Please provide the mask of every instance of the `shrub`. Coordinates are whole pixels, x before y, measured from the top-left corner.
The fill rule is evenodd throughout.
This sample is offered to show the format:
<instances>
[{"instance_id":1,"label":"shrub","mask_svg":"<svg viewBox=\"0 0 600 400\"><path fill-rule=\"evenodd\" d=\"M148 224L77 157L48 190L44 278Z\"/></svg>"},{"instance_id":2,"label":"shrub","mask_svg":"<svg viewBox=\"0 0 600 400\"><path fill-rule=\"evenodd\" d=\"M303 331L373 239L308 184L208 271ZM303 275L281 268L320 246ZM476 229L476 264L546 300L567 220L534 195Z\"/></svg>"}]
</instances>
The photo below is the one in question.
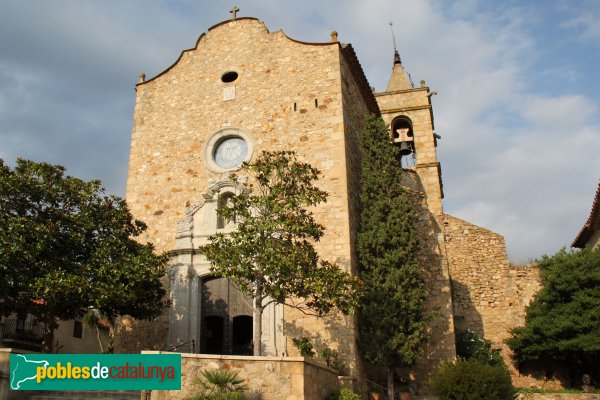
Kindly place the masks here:
<instances>
[{"instance_id":1,"label":"shrub","mask_svg":"<svg viewBox=\"0 0 600 400\"><path fill-rule=\"evenodd\" d=\"M455 362L442 362L437 371L435 371L430 381L430 385L432 392L442 400L483 400L481 399L505 400L514 399L515 394L515 390L512 386L510 375L506 368L502 365L498 366L493 366L474 359L470 360L460 359Z\"/></svg>"},{"instance_id":2,"label":"shrub","mask_svg":"<svg viewBox=\"0 0 600 400\"><path fill-rule=\"evenodd\" d=\"M340 358L340 356L337 350L333 350L328 348L321 350L321 355L325 361L326 365L331 368L337 370L339 375L348 375L348 369L346 365Z\"/></svg>"},{"instance_id":3,"label":"shrub","mask_svg":"<svg viewBox=\"0 0 600 400\"><path fill-rule=\"evenodd\" d=\"M213 394L198 393L194 395L186 397L184 400L245 400L246 398L242 392L227 392L223 393L211 393Z\"/></svg>"},{"instance_id":4,"label":"shrub","mask_svg":"<svg viewBox=\"0 0 600 400\"><path fill-rule=\"evenodd\" d=\"M293 344L299 351L302 357L310 359L314 358L316 354L314 350L314 346L310 341L308 337L301 337L300 339L296 338L292 339Z\"/></svg>"},{"instance_id":5,"label":"shrub","mask_svg":"<svg viewBox=\"0 0 600 400\"><path fill-rule=\"evenodd\" d=\"M341 388L343 389L337 389L330 394L326 399L327 400L361 400L361 396L350 389L346 388Z\"/></svg>"},{"instance_id":6,"label":"shrub","mask_svg":"<svg viewBox=\"0 0 600 400\"><path fill-rule=\"evenodd\" d=\"M492 366L500 366L505 365L499 349L492 349L492 342L489 340L481 337L471 330L456 332L456 350L458 356L470 360L476 360Z\"/></svg>"}]
</instances>

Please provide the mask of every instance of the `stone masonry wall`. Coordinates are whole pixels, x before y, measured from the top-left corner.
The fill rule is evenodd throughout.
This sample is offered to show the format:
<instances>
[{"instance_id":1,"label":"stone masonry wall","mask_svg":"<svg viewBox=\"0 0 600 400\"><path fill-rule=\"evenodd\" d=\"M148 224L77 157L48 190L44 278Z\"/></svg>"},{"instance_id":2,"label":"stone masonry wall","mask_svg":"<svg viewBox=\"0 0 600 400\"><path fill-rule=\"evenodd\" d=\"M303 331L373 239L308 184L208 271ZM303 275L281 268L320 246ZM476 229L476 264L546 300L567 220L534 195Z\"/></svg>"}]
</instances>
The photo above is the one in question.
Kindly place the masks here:
<instances>
[{"instance_id":1,"label":"stone masonry wall","mask_svg":"<svg viewBox=\"0 0 600 400\"><path fill-rule=\"evenodd\" d=\"M418 215L417 230L421 247L418 257L418 262L422 266L428 291L427 309L436 313L437 317L432 321L429 331L429 338L425 350L424 359L413 370L413 377L418 385L413 385L419 395L426 391L426 381L440 361L455 358L454 328L453 324L450 288L447 269L446 251L443 245L443 234L437 220L428 207L427 196L423 189L418 174L411 170L405 170L402 176L402 183L405 188L405 193Z\"/></svg>"},{"instance_id":2,"label":"stone masonry wall","mask_svg":"<svg viewBox=\"0 0 600 400\"><path fill-rule=\"evenodd\" d=\"M530 393L528 394L521 394L517 395L516 400L600 400L600 394L596 393Z\"/></svg>"},{"instance_id":3,"label":"stone masonry wall","mask_svg":"<svg viewBox=\"0 0 600 400\"><path fill-rule=\"evenodd\" d=\"M360 188L359 184L360 170L360 135L364 127L365 121L370 112L366 103L362 98L359 85L352 73L351 68L346 57L340 57L340 65L342 92L344 123L347 179L348 183L349 221L350 225L351 251L351 272L357 273L356 249L353 247L356 242L360 215L359 211L360 197Z\"/></svg>"},{"instance_id":4,"label":"stone masonry wall","mask_svg":"<svg viewBox=\"0 0 600 400\"><path fill-rule=\"evenodd\" d=\"M540 288L540 278L539 271L534 265L510 267L503 237L498 234L452 216L445 215L446 246L449 260L456 331L469 329L492 341L495 348L501 349L507 364L511 366L510 351L503 341L509 336L509 329L524 324L525 308ZM513 367L513 374L517 374Z\"/></svg>"},{"instance_id":5,"label":"stone masonry wall","mask_svg":"<svg viewBox=\"0 0 600 400\"><path fill-rule=\"evenodd\" d=\"M345 107L362 115L365 108L363 97L344 94L346 90L352 91L356 83L350 75L347 86L341 84L347 68L341 58L341 45L337 42L312 45L291 40L282 31L270 33L262 22L248 17L222 23L212 28L199 39L196 48L184 52L175 64L157 77L138 84L132 136L126 198L134 216L147 223L148 230L144 239L154 243L159 252L173 249L178 223L189 206L198 202L211 182L227 179L228 173L216 172L207 167L207 142L217 132L225 128L241 129L250 139L254 147L254 158L264 150L295 150L301 159L320 169L323 174L317 185L330 194L327 202L314 210L317 221L326 227L326 233L316 247L322 257L351 270L352 258L349 195L348 148L356 145L346 143L357 131L354 120L346 120ZM322 347L339 348L341 353L348 354L348 366L353 369L355 356L352 320L346 318L320 319L286 309L284 333L289 339L307 333L317 334ZM160 349L164 347L167 330L166 318L160 318L158 324L127 320L121 330L127 333L117 339L116 350L130 352L147 348ZM220 78L226 71L235 71L240 75L233 83L223 83ZM294 355L297 350L287 341L287 353Z\"/></svg>"},{"instance_id":6,"label":"stone masonry wall","mask_svg":"<svg viewBox=\"0 0 600 400\"><path fill-rule=\"evenodd\" d=\"M259 398L273 400L322 400L339 386L337 372L327 367L311 362L299 357L286 358L280 357L221 356L188 354L183 354L181 370L182 376L182 391L152 391L150 400L171 400L182 399L198 390L197 380L202 377L201 371L208 369L223 369L237 372L240 378L244 380L252 399L252 394L260 395Z\"/></svg>"},{"instance_id":7,"label":"stone masonry wall","mask_svg":"<svg viewBox=\"0 0 600 400\"><path fill-rule=\"evenodd\" d=\"M333 226L345 225L337 210L346 211L344 144L341 95L339 49L337 44L312 46L291 41L281 32L269 33L261 22L253 19L238 19L216 27L201 38L196 49L184 52L180 60L164 74L137 86L137 94L127 187L127 199L134 214L149 224L146 239L154 242L159 252L173 249L177 224L188 206L199 200L211 180L225 179L228 173L213 172L205 166L205 144L213 134L226 127L239 128L251 137L255 145L255 156L264 150L296 150L301 157L323 171L324 177L318 184L331 194L327 206L319 210L321 215L333 214L337 217ZM326 242L343 249L349 245L343 236L331 233ZM239 78L231 84L221 83L220 76L230 70L239 72ZM235 99L224 100L224 89L235 87ZM325 107L315 107L315 98Z\"/></svg>"}]
</instances>

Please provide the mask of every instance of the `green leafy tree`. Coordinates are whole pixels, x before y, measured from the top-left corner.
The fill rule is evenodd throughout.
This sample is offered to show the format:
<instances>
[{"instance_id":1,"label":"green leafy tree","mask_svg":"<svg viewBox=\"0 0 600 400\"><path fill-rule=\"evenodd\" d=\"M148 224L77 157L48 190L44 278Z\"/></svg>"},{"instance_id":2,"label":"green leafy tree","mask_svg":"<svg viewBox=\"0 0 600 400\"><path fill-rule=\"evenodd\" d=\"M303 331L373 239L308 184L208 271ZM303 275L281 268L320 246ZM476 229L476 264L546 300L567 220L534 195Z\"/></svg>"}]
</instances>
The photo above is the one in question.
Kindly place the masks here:
<instances>
[{"instance_id":1,"label":"green leafy tree","mask_svg":"<svg viewBox=\"0 0 600 400\"><path fill-rule=\"evenodd\" d=\"M222 207L218 212L220 217L237 223L237 229L228 235L218 234L210 237L208 244L201 247L202 252L211 263L211 268L217 275L229 278L238 288L252 297L254 307L253 324L254 355L261 355L261 322L264 308L272 303L283 304L308 312L324 315L336 308L345 313L351 312L357 303L359 280L343 271L336 265L320 259L313 245L324 234L324 227L316 222L311 211L307 209L325 201L327 194L314 185L320 174L318 170L308 164L297 161L295 153L287 151L275 152L263 152L252 164L244 163L242 169L250 178L239 195L233 197L229 207ZM238 177L233 173L230 178L235 182L239 182Z\"/></svg>"},{"instance_id":2,"label":"green leafy tree","mask_svg":"<svg viewBox=\"0 0 600 400\"><path fill-rule=\"evenodd\" d=\"M427 339L426 334L428 319L424 309L427 295L423 272L417 261L419 246L416 229L417 216L405 194L401 181L402 171L398 149L392 144L384 121L380 117L372 116L367 119L361 138L360 203L360 225L358 237L358 257L361 277L366 285L359 310L359 345L364 358L372 364L386 366L388 373L388 398L394 398L394 368L412 366L420 360Z\"/></svg>"},{"instance_id":3,"label":"green leafy tree","mask_svg":"<svg viewBox=\"0 0 600 400\"><path fill-rule=\"evenodd\" d=\"M520 362L532 360L557 360L569 367L573 374L589 373L599 380L600 374L600 248L593 251L589 249L571 252L562 249L552 257L544 256L538 263L542 276L543 286L527 309L525 326L516 328L511 331L511 336L506 342L514 352L514 358Z\"/></svg>"},{"instance_id":4,"label":"green leafy tree","mask_svg":"<svg viewBox=\"0 0 600 400\"><path fill-rule=\"evenodd\" d=\"M146 230L145 224L132 217L124 200L118 197L106 195L98 180L87 182L64 174L64 167L18 159L14 170L0 161L0 277L0 315L30 314L45 326L45 351L52 351L54 330L57 326L57 319L82 318L92 307L112 322L117 316L127 314L140 319L156 317L162 310L165 292L160 281L164 275L167 256L154 254L152 244L141 244L133 239Z\"/></svg>"}]
</instances>

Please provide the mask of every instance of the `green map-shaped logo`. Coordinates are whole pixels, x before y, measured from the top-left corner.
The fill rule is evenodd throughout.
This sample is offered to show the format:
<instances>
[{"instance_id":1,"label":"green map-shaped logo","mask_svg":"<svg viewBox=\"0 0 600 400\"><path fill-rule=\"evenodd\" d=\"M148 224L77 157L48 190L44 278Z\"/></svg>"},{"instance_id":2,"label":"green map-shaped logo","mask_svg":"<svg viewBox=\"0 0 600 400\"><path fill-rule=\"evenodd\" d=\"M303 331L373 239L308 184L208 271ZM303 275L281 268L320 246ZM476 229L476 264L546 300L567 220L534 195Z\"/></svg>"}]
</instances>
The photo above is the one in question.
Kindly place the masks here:
<instances>
[{"instance_id":1,"label":"green map-shaped logo","mask_svg":"<svg viewBox=\"0 0 600 400\"><path fill-rule=\"evenodd\" d=\"M12 372L10 376L10 386L12 390L19 390L22 383L31 380L35 380L37 376L37 367L47 367L50 363L45 360L31 360L26 357L26 355L18 354L16 355L11 355L11 360L10 360Z\"/></svg>"},{"instance_id":2,"label":"green map-shaped logo","mask_svg":"<svg viewBox=\"0 0 600 400\"><path fill-rule=\"evenodd\" d=\"M164 354L152 353L150 354L10 354L10 390L16 390L181 390L181 354Z\"/></svg>"}]
</instances>

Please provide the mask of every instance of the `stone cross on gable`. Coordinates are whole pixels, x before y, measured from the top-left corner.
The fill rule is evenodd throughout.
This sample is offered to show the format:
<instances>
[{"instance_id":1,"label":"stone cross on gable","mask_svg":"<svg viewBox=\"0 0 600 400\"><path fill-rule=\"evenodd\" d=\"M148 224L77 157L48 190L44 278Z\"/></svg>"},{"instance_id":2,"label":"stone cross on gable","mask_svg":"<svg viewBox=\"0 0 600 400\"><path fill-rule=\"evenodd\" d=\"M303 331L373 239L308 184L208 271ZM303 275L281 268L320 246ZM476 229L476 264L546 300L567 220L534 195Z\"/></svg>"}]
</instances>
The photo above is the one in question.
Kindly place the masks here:
<instances>
[{"instance_id":1,"label":"stone cross on gable","mask_svg":"<svg viewBox=\"0 0 600 400\"><path fill-rule=\"evenodd\" d=\"M230 11L230 12L232 15L232 19L236 19L237 13L241 10L236 6L234 6Z\"/></svg>"}]
</instances>

